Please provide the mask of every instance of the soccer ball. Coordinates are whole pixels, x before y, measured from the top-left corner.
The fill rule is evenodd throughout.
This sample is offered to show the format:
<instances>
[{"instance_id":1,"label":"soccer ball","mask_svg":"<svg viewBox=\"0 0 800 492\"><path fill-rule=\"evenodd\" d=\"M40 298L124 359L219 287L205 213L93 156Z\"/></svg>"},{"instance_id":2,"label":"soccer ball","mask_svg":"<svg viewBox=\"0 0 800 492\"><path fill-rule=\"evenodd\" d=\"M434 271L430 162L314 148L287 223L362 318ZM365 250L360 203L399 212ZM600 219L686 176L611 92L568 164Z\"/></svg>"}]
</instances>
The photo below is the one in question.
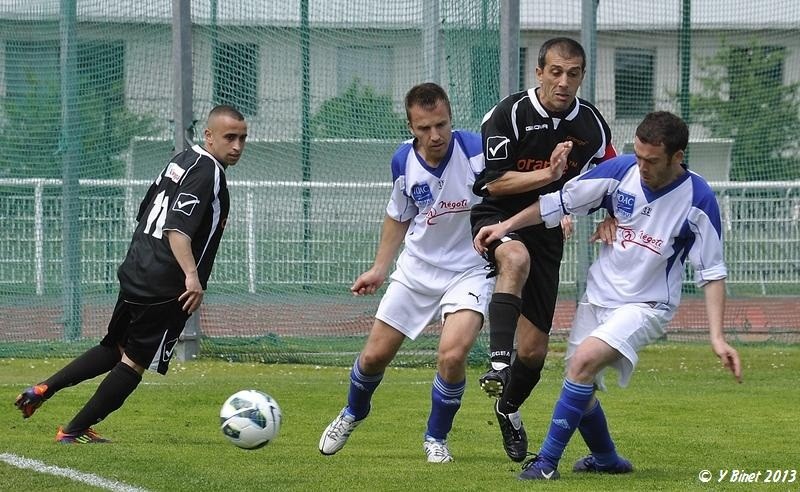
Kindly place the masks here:
<instances>
[{"instance_id":1,"label":"soccer ball","mask_svg":"<svg viewBox=\"0 0 800 492\"><path fill-rule=\"evenodd\" d=\"M271 396L256 390L242 390L231 395L223 404L220 413L221 431L235 445L244 449L257 449L266 445L275 439L279 433L282 417L279 405Z\"/></svg>"}]
</instances>

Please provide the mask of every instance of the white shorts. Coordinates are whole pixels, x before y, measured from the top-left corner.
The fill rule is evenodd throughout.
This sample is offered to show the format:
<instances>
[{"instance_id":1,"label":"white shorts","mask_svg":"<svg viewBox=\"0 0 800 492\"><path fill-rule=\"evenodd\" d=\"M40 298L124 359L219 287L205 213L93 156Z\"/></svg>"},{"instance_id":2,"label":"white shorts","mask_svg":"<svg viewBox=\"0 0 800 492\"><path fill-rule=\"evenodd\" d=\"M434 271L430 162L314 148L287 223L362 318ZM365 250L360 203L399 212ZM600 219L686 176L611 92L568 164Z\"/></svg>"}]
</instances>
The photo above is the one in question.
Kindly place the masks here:
<instances>
[{"instance_id":1,"label":"white shorts","mask_svg":"<svg viewBox=\"0 0 800 492\"><path fill-rule=\"evenodd\" d=\"M402 252L397 261L396 270L390 275L390 283L379 305L375 317L396 329L410 339L414 340L437 316L443 321L445 316L460 310L467 309L480 313L485 319L494 284L494 278L486 279L487 272L482 264L462 273L441 269Z\"/></svg>"},{"instance_id":2,"label":"white shorts","mask_svg":"<svg viewBox=\"0 0 800 492\"><path fill-rule=\"evenodd\" d=\"M606 308L591 304L584 298L578 305L570 333L566 355L567 363L578 347L587 337L591 336L600 339L621 353L623 357L611 364L619 373L618 385L626 388L638 360L638 350L663 337L666 332L666 327L674 315L674 310L663 304L638 303L625 305L617 308ZM595 382L599 389L605 390L602 370L597 376Z\"/></svg>"}]
</instances>

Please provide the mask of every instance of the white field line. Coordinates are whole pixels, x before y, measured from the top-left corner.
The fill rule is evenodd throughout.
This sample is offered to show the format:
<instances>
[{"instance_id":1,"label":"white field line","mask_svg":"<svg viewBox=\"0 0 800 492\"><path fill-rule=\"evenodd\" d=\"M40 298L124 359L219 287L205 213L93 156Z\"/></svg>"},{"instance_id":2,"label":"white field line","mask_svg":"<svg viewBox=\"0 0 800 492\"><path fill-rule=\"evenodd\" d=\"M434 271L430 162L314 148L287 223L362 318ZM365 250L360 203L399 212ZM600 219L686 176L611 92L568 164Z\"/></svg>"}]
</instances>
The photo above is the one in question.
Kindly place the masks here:
<instances>
[{"instance_id":1,"label":"white field line","mask_svg":"<svg viewBox=\"0 0 800 492\"><path fill-rule=\"evenodd\" d=\"M29 469L39 473L43 473L65 477L71 480L88 484L89 485L115 492L147 492L145 489L125 484L118 481L106 479L93 474L81 472L72 469L49 465L43 462L8 453L1 453L0 460L18 468Z\"/></svg>"}]
</instances>

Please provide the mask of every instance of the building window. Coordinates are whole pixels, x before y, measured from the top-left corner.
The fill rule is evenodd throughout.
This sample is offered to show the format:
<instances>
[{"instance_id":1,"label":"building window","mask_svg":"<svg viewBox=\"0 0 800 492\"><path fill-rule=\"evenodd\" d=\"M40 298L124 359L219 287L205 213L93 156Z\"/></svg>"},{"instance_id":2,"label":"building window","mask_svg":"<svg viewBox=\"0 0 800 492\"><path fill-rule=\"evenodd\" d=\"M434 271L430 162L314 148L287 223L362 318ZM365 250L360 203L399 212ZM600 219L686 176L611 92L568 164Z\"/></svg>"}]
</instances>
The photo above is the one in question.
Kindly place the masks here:
<instances>
[{"instance_id":1,"label":"building window","mask_svg":"<svg viewBox=\"0 0 800 492\"><path fill-rule=\"evenodd\" d=\"M615 51L615 110L617 119L639 119L654 109L654 84L655 50L621 48Z\"/></svg>"},{"instance_id":2,"label":"building window","mask_svg":"<svg viewBox=\"0 0 800 492\"><path fill-rule=\"evenodd\" d=\"M517 90L523 90L528 88L525 78L525 74L527 66L527 47L520 47L519 52L519 77Z\"/></svg>"},{"instance_id":3,"label":"building window","mask_svg":"<svg viewBox=\"0 0 800 492\"><path fill-rule=\"evenodd\" d=\"M337 95L341 96L354 85L373 88L376 95L393 96L394 62L393 50L389 47L383 46L372 47L344 46L337 49Z\"/></svg>"},{"instance_id":4,"label":"building window","mask_svg":"<svg viewBox=\"0 0 800 492\"><path fill-rule=\"evenodd\" d=\"M258 104L257 94L258 84L258 45L251 43L219 43L214 48L212 55L213 89L212 99L214 104L226 104L234 107L244 114L252 116L257 114Z\"/></svg>"}]
</instances>

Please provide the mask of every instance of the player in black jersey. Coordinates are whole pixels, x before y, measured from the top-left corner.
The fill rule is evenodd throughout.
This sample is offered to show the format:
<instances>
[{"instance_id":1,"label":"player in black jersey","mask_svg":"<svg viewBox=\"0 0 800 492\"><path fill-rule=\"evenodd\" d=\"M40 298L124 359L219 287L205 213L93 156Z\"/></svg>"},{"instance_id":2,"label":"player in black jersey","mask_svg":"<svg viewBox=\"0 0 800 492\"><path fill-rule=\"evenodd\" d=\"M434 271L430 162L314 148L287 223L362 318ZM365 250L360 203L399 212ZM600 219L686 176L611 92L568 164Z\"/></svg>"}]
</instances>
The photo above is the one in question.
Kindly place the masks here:
<instances>
[{"instance_id":1,"label":"player in black jersey","mask_svg":"<svg viewBox=\"0 0 800 492\"><path fill-rule=\"evenodd\" d=\"M226 168L237 163L245 146L247 125L242 114L231 106L221 105L211 109L204 135L204 147L196 145L174 156L148 189L136 216L137 224L126 257L118 269L120 292L105 336L102 341L47 379L23 391L14 403L26 419L30 417L42 403L58 391L104 373L108 373L88 402L67 425L58 429L55 441L67 443L96 443L108 441L97 434L91 427L119 408L139 384L146 368L165 374L174 348L189 316L200 307L229 212L229 198L225 174Z\"/></svg>"},{"instance_id":2,"label":"player in black jersey","mask_svg":"<svg viewBox=\"0 0 800 492\"><path fill-rule=\"evenodd\" d=\"M596 108L576 95L584 76L586 57L581 44L569 38L554 38L545 42L540 49L536 71L539 87L513 94L500 101L484 118L481 126L486 167L474 184L474 192L485 198L470 211L474 236L481 227L506 220L538 199L539 195L559 190L565 182L594 164L615 156L609 126ZM491 396L496 397L495 411L503 437L505 451L513 461L523 461L527 453L527 439L518 410L538 382L548 348L549 334L555 309L564 239L572 223L567 221L563 228L548 229L541 225L529 227L509 234L489 246L487 257L498 277L489 308L491 369L480 378L481 387ZM516 357L511 361L515 335L517 343ZM565 165L562 154L568 152Z\"/></svg>"}]
</instances>

